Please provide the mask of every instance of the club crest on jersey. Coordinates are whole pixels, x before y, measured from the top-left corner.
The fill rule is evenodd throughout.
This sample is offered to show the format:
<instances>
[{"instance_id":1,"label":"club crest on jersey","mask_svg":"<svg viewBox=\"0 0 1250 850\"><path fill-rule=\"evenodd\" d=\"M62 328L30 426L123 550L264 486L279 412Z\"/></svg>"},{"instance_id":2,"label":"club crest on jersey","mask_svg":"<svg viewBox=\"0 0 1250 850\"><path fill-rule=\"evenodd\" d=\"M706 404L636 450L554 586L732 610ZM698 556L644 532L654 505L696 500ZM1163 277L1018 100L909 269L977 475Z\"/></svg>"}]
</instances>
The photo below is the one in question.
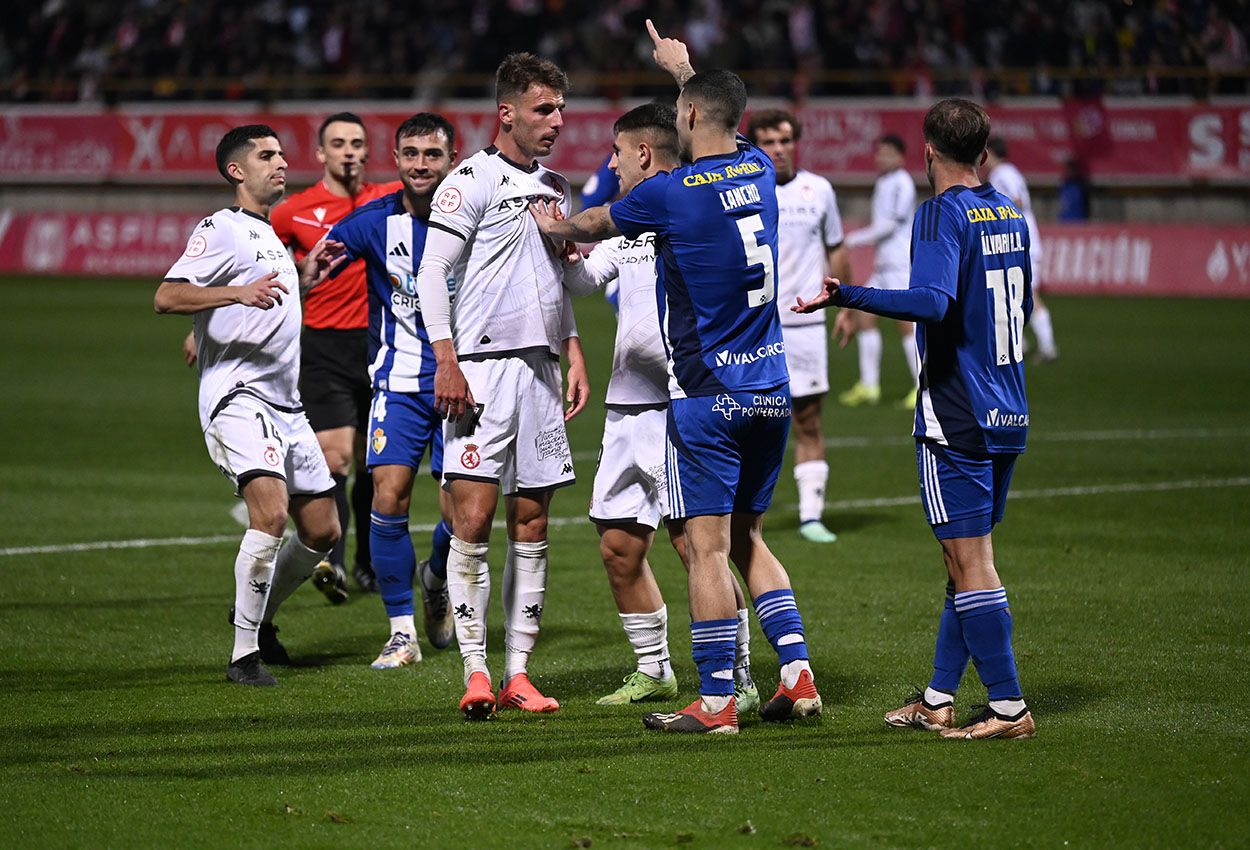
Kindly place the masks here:
<instances>
[{"instance_id":1,"label":"club crest on jersey","mask_svg":"<svg viewBox=\"0 0 1250 850\"><path fill-rule=\"evenodd\" d=\"M476 469L480 464L481 460L477 444L467 444L460 458L463 467L469 469Z\"/></svg>"},{"instance_id":2,"label":"club crest on jersey","mask_svg":"<svg viewBox=\"0 0 1250 850\"><path fill-rule=\"evenodd\" d=\"M381 454L386 446L388 440L383 428L378 427L372 432L371 445L375 454Z\"/></svg>"},{"instance_id":3,"label":"club crest on jersey","mask_svg":"<svg viewBox=\"0 0 1250 850\"><path fill-rule=\"evenodd\" d=\"M267 446L263 456L266 463L273 467L277 467L281 461L280 455L276 448L272 446Z\"/></svg>"},{"instance_id":4,"label":"club crest on jersey","mask_svg":"<svg viewBox=\"0 0 1250 850\"><path fill-rule=\"evenodd\" d=\"M198 257L204 254L207 248L207 240L201 235L196 235L191 238L185 251L185 255L190 258Z\"/></svg>"}]
</instances>

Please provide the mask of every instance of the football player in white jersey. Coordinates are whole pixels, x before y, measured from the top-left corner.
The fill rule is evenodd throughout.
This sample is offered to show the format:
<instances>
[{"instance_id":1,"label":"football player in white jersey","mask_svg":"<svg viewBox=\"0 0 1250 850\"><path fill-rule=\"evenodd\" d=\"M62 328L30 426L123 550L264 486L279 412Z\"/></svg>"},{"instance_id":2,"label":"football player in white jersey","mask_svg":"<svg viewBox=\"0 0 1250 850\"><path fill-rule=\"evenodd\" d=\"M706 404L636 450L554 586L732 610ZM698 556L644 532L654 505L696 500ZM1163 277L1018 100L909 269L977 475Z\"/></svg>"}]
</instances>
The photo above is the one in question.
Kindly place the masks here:
<instances>
[{"instance_id":1,"label":"football player in white jersey","mask_svg":"<svg viewBox=\"0 0 1250 850\"><path fill-rule=\"evenodd\" d=\"M234 647L226 674L229 681L261 687L278 684L261 662L290 663L273 627L274 610L308 577L341 536L333 493L334 481L303 410L298 392L302 293L325 280L343 259L340 244L322 241L296 266L269 223L268 213L285 191L287 164L274 130L266 125L244 125L228 131L216 148L217 169L235 189L236 206L218 211L201 222L155 293L155 312L193 315L200 378L199 413L209 454L247 504L249 522L235 562ZM289 515L298 531L282 543Z\"/></svg>"},{"instance_id":2,"label":"football player in white jersey","mask_svg":"<svg viewBox=\"0 0 1250 850\"><path fill-rule=\"evenodd\" d=\"M848 233L845 242L848 248L875 245L873 274L866 285L883 289L907 289L910 271L910 250L911 228L916 202L915 183L904 167L905 144L897 135L886 135L879 140L875 154L879 176L874 186L870 226ZM843 335L844 341L853 335L857 339L860 379L851 389L839 395L839 401L847 406L874 405L880 401L880 367L882 352L882 340L875 316L865 312L842 310L835 322L835 331ZM912 389L899 403L900 408L914 409L918 380L919 368L913 323L899 321L898 326L907 364L913 379Z\"/></svg>"},{"instance_id":3,"label":"football player in white jersey","mask_svg":"<svg viewBox=\"0 0 1250 850\"><path fill-rule=\"evenodd\" d=\"M491 526L501 488L505 497L508 543L503 580L505 663L498 705L530 711L556 711L559 702L540 693L527 676L527 664L536 640L544 604L547 568L547 519L552 491L575 480L564 422L585 407L588 391L584 362L563 281L564 269L528 212L530 202L554 202L568 215L572 188L564 177L543 167L539 160L550 153L562 129L567 77L555 64L527 53L506 56L496 73L499 130L493 145L464 160L440 186L434 200L426 245L416 278L426 328L437 363L434 387L436 404L447 420L444 432L444 486L452 496L453 532L447 577L458 642L465 665L465 692L459 707L470 719L486 719L497 706L486 662L486 617L491 583L486 559ZM560 350L569 356L567 411L561 409ZM455 303L450 305L446 281L453 273L457 284Z\"/></svg>"},{"instance_id":4,"label":"football player in white jersey","mask_svg":"<svg viewBox=\"0 0 1250 850\"><path fill-rule=\"evenodd\" d=\"M1033 362L1043 363L1055 360L1058 356L1050 313L1042 301L1038 291L1038 274L1042 253L1037 221L1031 205L1031 198L1027 184L1021 172L1008 158L1008 149L1005 140L1000 137L991 137L987 144L986 179L996 190L1010 198L1024 217L1029 230L1030 242L1030 260L1033 271L1032 281L1034 305L1032 316L1027 326L1035 333L1038 349Z\"/></svg>"},{"instance_id":5,"label":"football player in white jersey","mask_svg":"<svg viewBox=\"0 0 1250 850\"><path fill-rule=\"evenodd\" d=\"M633 240L620 236L601 242L584 262L576 254L566 271L565 285L574 295L585 295L617 282L619 302L612 372L605 399L607 413L589 513L600 534L600 552L626 636L635 651L637 666L618 689L598 700L600 706L676 698L677 685L670 661L667 636L667 609L647 559L658 526L670 516L666 469L666 433L669 398L667 357L660 331L656 293L655 235L647 233ZM624 194L650 176L680 166L675 107L654 102L631 110L616 121L610 165ZM735 580L738 622L735 664L735 693L741 712L758 709L759 693L750 675L748 610L742 590ZM668 523L669 536L680 555L685 545L681 523Z\"/></svg>"},{"instance_id":6,"label":"football player in white jersey","mask_svg":"<svg viewBox=\"0 0 1250 850\"><path fill-rule=\"evenodd\" d=\"M783 110L763 110L752 114L746 135L772 158L776 170L779 223L778 268L778 304L785 304L819 291L825 275L851 280L850 262L834 190L826 179L796 166L796 143L801 137L802 125L795 116ZM820 409L828 389L827 347L824 316L780 311L792 400L792 432L795 438L794 474L799 496L800 534L809 542L832 543L838 538L821 521L829 470L826 459Z\"/></svg>"}]
</instances>

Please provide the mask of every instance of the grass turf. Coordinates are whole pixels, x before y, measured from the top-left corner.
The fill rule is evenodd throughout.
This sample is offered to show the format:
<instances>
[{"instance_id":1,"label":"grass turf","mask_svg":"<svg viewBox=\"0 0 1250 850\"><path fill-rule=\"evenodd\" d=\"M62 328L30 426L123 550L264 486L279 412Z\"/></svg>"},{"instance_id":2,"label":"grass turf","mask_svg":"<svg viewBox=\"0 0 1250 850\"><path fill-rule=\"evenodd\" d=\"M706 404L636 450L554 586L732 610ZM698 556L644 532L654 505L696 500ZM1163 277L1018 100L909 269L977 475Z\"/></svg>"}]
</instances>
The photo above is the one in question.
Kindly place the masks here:
<instances>
[{"instance_id":1,"label":"grass turf","mask_svg":"<svg viewBox=\"0 0 1250 850\"><path fill-rule=\"evenodd\" d=\"M790 570L803 612L827 716L787 728L748 722L737 739L693 740L644 732L637 707L594 706L632 666L587 523L553 527L550 588L533 678L564 705L559 715L465 724L454 709L461 687L458 655L429 650L418 667L382 674L367 668L386 636L379 600L362 596L333 609L310 587L297 592L277 619L298 666L276 670L283 687L258 692L225 684L234 542L43 554L11 554L16 546L235 534L228 487L206 457L195 414L195 380L178 358L186 323L150 314L151 284L41 279L0 281L0 377L5 391L0 472L0 635L8 652L0 670L0 833L6 846L351 847L635 847L898 846L1246 846L1249 834L1245 671L1250 667L1247 503L1250 369L1243 349L1250 302L1053 300L1063 359L1029 373L1034 431L1017 473L1006 523L995 534L1000 569L1014 605L1019 669L1040 730L1034 742L954 743L882 726L880 715L926 679L944 581L939 553L920 512L907 416L891 409L825 408L837 544L818 548L797 538L792 479L784 473L768 523L769 541ZM695 693L680 565L662 541L652 559L672 614L671 649L685 700ZM584 515L603 414L594 406L570 428L580 482L555 498L554 515ZM577 304L600 398L612 339L612 317L597 298ZM772 652L755 628L755 672L766 697L777 684ZM906 383L900 355L887 330L886 396L901 396ZM419 478L413 522L433 520L433 486ZM834 354L834 388L853 382L854 356ZM960 695L961 715L984 695L971 672ZM497 668L502 630L496 609L490 641Z\"/></svg>"}]
</instances>

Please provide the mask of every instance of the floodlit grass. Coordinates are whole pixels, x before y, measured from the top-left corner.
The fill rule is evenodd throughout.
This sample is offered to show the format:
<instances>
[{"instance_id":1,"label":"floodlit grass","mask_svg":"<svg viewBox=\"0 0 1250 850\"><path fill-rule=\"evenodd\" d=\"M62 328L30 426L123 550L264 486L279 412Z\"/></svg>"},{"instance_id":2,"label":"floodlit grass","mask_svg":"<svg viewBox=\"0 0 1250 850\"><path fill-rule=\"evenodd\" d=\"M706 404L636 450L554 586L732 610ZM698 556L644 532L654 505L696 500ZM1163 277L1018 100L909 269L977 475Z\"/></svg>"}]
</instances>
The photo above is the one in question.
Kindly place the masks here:
<instances>
[{"instance_id":1,"label":"floodlit grass","mask_svg":"<svg viewBox=\"0 0 1250 850\"><path fill-rule=\"evenodd\" d=\"M926 679L944 583L940 555L920 512L907 413L827 407L833 546L815 547L797 537L793 480L784 473L767 526L770 543L792 572L827 713L821 720L782 728L747 721L737 739L686 739L645 732L638 707L594 706L632 666L598 560L595 531L583 521L603 414L593 407L570 430L580 482L556 495L550 575L544 630L531 669L537 684L564 704L560 714L465 724L455 709L461 689L459 655L430 649L417 667L381 674L367 666L387 636L379 599L365 596L333 609L312 588L300 589L277 618L297 665L276 671L282 687L255 691L225 684L234 542L19 555L9 549L99 541L236 535L228 486L207 458L195 416L195 380L178 358L186 322L151 315L152 284L37 279L0 281L0 446L0 639L0 843L9 847L529 847L1026 846L1245 846L1250 839L1245 675L1250 666L1250 459L1250 366L1244 341L1250 303L1053 299L1062 360L1029 371L1033 429L996 542L999 567L1012 598L1020 675L1040 729L1036 741L960 743L883 727L880 715ZM671 644L684 701L695 695L681 566L662 540L653 560L672 615ZM599 398L606 382L613 319L599 299L577 304ZM887 329L886 397L902 396L906 381L900 351ZM753 657L762 692L776 687L774 656L757 629ZM413 523L433 522L434 488L420 477ZM852 352L834 354L834 388L854 382ZM961 714L984 696L972 673L960 693ZM502 629L496 609L490 639L498 675Z\"/></svg>"}]
</instances>

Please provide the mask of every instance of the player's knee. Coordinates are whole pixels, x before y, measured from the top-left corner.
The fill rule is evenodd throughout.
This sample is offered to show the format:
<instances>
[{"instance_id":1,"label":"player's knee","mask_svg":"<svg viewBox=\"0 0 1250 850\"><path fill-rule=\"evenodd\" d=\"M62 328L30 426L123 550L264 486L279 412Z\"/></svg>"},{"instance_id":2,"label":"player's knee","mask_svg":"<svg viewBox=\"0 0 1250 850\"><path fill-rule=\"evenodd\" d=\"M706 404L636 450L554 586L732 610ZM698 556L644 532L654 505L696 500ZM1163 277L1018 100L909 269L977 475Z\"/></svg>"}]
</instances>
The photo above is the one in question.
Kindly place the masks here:
<instances>
[{"instance_id":1,"label":"player's knee","mask_svg":"<svg viewBox=\"0 0 1250 850\"><path fill-rule=\"evenodd\" d=\"M372 508L375 512L391 516L406 514L408 510L410 498L408 493L404 492L402 488L390 484L375 481L372 503Z\"/></svg>"},{"instance_id":2,"label":"player's knee","mask_svg":"<svg viewBox=\"0 0 1250 850\"><path fill-rule=\"evenodd\" d=\"M336 448L324 447L323 452L326 463L332 474L346 476L350 474L352 466L352 457L350 452L344 452Z\"/></svg>"},{"instance_id":3,"label":"player's knee","mask_svg":"<svg viewBox=\"0 0 1250 850\"><path fill-rule=\"evenodd\" d=\"M548 522L546 515L516 521L512 530L512 539L519 542L539 542L547 540Z\"/></svg>"},{"instance_id":4,"label":"player's knee","mask_svg":"<svg viewBox=\"0 0 1250 850\"><path fill-rule=\"evenodd\" d=\"M333 549L341 537L341 530L337 518L332 518L329 524L320 528L308 530L309 539L303 539L304 544L309 548L319 552L327 552Z\"/></svg>"},{"instance_id":5,"label":"player's knee","mask_svg":"<svg viewBox=\"0 0 1250 850\"><path fill-rule=\"evenodd\" d=\"M601 538L600 545L600 552L601 558L610 580L625 579L637 573L641 565L638 558L631 551L608 540Z\"/></svg>"},{"instance_id":6,"label":"player's knee","mask_svg":"<svg viewBox=\"0 0 1250 850\"><path fill-rule=\"evenodd\" d=\"M257 529L275 537L282 537L286 529L288 515L285 507L269 506L249 506L249 524L251 528Z\"/></svg>"}]
</instances>

